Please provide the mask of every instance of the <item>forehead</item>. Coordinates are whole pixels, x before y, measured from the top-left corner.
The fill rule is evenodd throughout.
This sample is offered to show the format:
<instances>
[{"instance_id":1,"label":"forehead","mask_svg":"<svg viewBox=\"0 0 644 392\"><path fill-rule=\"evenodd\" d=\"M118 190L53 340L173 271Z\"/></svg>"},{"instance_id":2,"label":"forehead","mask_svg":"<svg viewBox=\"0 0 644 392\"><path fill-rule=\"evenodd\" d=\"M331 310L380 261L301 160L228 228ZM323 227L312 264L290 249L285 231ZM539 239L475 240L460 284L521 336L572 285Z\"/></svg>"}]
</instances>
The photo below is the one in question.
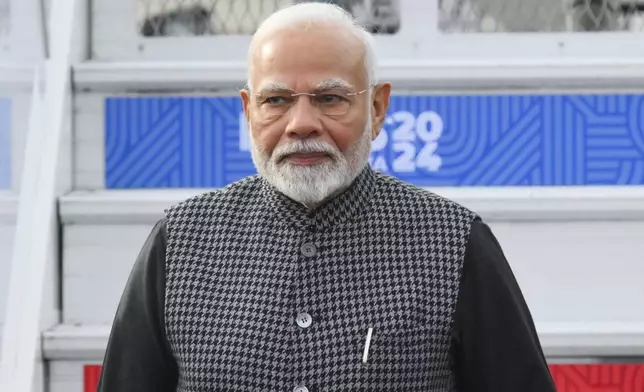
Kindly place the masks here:
<instances>
[{"instance_id":1,"label":"forehead","mask_svg":"<svg viewBox=\"0 0 644 392\"><path fill-rule=\"evenodd\" d=\"M323 26L315 26L305 29L288 29L267 34L258 40L253 50L250 79L254 87L277 81L295 90L310 89L327 80L344 80L357 87L362 87L367 83L364 65L364 50L359 39L348 32Z\"/></svg>"}]
</instances>

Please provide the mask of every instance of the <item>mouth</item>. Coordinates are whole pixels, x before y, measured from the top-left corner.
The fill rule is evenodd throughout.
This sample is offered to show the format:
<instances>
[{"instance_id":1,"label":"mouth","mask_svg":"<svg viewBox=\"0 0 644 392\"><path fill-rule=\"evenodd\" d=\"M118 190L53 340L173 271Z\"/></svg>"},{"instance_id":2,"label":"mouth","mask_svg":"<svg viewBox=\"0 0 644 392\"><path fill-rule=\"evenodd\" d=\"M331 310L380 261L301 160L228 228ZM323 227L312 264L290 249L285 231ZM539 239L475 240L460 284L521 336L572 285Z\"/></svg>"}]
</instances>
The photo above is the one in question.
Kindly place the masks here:
<instances>
[{"instance_id":1,"label":"mouth","mask_svg":"<svg viewBox=\"0 0 644 392\"><path fill-rule=\"evenodd\" d=\"M320 152L313 152L311 153L296 153L287 155L284 159L285 160L292 164L300 166L307 166L320 164L332 158L326 153Z\"/></svg>"}]
</instances>

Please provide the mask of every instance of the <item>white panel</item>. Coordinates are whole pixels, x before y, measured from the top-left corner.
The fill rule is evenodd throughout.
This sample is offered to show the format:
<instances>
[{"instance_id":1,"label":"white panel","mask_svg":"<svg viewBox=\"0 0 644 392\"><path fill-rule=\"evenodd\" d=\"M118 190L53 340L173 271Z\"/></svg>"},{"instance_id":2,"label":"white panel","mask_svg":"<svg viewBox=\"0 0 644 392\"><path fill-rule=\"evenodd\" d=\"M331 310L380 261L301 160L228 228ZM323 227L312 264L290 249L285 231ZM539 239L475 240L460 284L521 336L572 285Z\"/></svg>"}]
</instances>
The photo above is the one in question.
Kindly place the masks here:
<instances>
[{"instance_id":1,"label":"white panel","mask_svg":"<svg viewBox=\"0 0 644 392\"><path fill-rule=\"evenodd\" d=\"M105 133L104 129L105 113L105 100L106 96L102 94L84 93L78 92L75 96L75 103L73 147L74 155L73 166L74 188L78 190L95 189L105 189Z\"/></svg>"},{"instance_id":2,"label":"white panel","mask_svg":"<svg viewBox=\"0 0 644 392\"><path fill-rule=\"evenodd\" d=\"M137 31L136 2L132 0L95 0L93 4L92 59L102 61L172 60L176 59L187 60L244 61L247 55L247 49L250 42L250 35L230 35L220 34L212 36L194 37L160 37L147 38L140 36ZM418 56L424 48L421 46L422 38L428 36L434 28L428 28L436 13L434 2L417 0L401 0L403 22L398 34L390 36L377 36L377 50L387 57L404 58L413 58ZM118 23L119 29L113 28Z\"/></svg>"},{"instance_id":3,"label":"white panel","mask_svg":"<svg viewBox=\"0 0 644 392\"><path fill-rule=\"evenodd\" d=\"M29 122L31 99L31 92L17 92L12 95L12 122L11 126L12 134L12 185L14 190L19 190L22 171L24 163L24 156Z\"/></svg>"},{"instance_id":4,"label":"white panel","mask_svg":"<svg viewBox=\"0 0 644 392\"><path fill-rule=\"evenodd\" d=\"M12 250L13 246L15 227L15 214L17 207L17 199L13 194L6 192L0 192L0 331L2 331L1 326L5 317L6 303L11 265Z\"/></svg>"},{"instance_id":5,"label":"white panel","mask_svg":"<svg viewBox=\"0 0 644 392\"><path fill-rule=\"evenodd\" d=\"M634 222L528 222L494 222L490 224L501 244L520 284L535 319L540 322L559 322L644 323L644 308L642 304L644 293L644 221Z\"/></svg>"},{"instance_id":6,"label":"white panel","mask_svg":"<svg viewBox=\"0 0 644 392\"><path fill-rule=\"evenodd\" d=\"M135 260L153 226L154 225L64 225L63 274L63 321L68 324L111 324L123 289Z\"/></svg>"},{"instance_id":7,"label":"white panel","mask_svg":"<svg viewBox=\"0 0 644 392\"><path fill-rule=\"evenodd\" d=\"M15 227L16 226L0 223L0 324L2 324L4 320L5 314L9 283L9 278L11 270L11 259Z\"/></svg>"},{"instance_id":8,"label":"white panel","mask_svg":"<svg viewBox=\"0 0 644 392\"><path fill-rule=\"evenodd\" d=\"M50 376L49 381L49 392L80 392L84 391L83 378L83 367L86 365L101 364L99 363L76 361L52 361L49 365Z\"/></svg>"},{"instance_id":9,"label":"white panel","mask_svg":"<svg viewBox=\"0 0 644 392\"><path fill-rule=\"evenodd\" d=\"M10 22L11 26L8 44L0 46L3 52L3 57L4 61L19 63L31 63L42 60L42 39L43 35L40 22L39 3L35 1L13 0L9 0L10 14Z\"/></svg>"},{"instance_id":10,"label":"white panel","mask_svg":"<svg viewBox=\"0 0 644 392\"><path fill-rule=\"evenodd\" d=\"M92 46L91 58L97 60L109 60L110 58L135 58L139 50L135 39L136 35L135 6L135 1L129 0L93 0L91 10L92 13L90 19L92 20L91 31Z\"/></svg>"}]
</instances>

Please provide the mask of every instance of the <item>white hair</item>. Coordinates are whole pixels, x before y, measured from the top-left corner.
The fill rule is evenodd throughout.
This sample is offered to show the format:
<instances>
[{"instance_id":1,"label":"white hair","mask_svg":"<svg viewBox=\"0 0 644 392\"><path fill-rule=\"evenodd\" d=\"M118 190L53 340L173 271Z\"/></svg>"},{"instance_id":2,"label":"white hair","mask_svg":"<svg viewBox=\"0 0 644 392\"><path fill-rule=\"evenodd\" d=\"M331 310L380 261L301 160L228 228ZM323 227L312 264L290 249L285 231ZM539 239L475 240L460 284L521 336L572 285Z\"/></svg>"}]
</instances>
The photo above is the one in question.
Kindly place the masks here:
<instances>
[{"instance_id":1,"label":"white hair","mask_svg":"<svg viewBox=\"0 0 644 392\"><path fill-rule=\"evenodd\" d=\"M313 2L308 3L301 3L284 8L272 14L262 22L255 33L256 37L270 32L306 26L318 22L328 22L336 24L353 34L362 42L364 49L364 64L369 86L375 86L378 82L376 64L375 41L373 35L357 22L355 18L347 11L337 5L325 3ZM251 43L250 49L248 54L249 64L251 63L254 47ZM250 89L250 73L247 82Z\"/></svg>"}]
</instances>

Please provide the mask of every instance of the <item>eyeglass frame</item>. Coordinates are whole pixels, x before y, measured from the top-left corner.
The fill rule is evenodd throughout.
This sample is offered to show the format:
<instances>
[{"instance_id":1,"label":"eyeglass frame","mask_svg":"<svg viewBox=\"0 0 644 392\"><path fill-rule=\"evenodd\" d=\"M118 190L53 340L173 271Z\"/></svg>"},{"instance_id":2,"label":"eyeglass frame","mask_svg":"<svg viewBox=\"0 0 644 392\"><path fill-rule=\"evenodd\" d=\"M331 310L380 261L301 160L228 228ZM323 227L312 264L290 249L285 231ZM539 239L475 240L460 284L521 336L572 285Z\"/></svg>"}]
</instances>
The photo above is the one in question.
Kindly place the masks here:
<instances>
[{"instance_id":1,"label":"eyeglass frame","mask_svg":"<svg viewBox=\"0 0 644 392\"><path fill-rule=\"evenodd\" d=\"M353 97L361 95L377 86L378 85L374 84L360 91L356 92L352 92L344 94L344 96L349 97ZM291 94L290 93L290 97L296 97L303 96L315 97L319 95L325 95L322 93L295 92ZM251 96L256 97L260 97L263 95L259 93L252 93L249 88L245 88ZM325 114L332 117L345 115L348 111L340 114L335 114L333 115ZM350 105L354 104L350 101ZM290 110L289 108L284 114ZM330 90L335 90L331 88Z\"/></svg>"}]
</instances>

